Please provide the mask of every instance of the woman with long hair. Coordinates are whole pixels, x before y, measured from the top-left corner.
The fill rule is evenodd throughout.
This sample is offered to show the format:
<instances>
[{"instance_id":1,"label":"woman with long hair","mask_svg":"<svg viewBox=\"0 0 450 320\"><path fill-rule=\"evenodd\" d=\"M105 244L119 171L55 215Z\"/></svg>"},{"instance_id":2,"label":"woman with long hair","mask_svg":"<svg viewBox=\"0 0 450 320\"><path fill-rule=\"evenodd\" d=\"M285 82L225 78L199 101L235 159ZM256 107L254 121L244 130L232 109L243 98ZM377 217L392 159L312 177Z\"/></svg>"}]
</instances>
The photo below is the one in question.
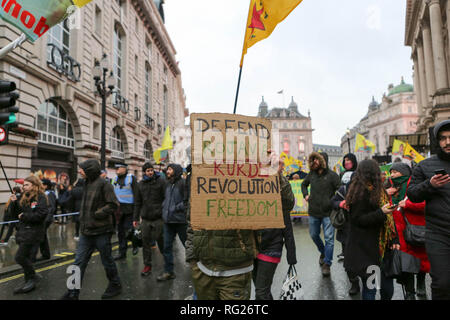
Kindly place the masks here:
<instances>
[{"instance_id":1,"label":"woman with long hair","mask_svg":"<svg viewBox=\"0 0 450 320\"><path fill-rule=\"evenodd\" d=\"M25 293L29 292L35 289L37 277L32 264L32 254L34 247L43 241L45 233L45 221L49 211L47 198L45 194L44 187L40 180L34 176L30 176L24 179L23 193L19 201L15 194L11 195L10 200L16 202L16 213L19 219L18 228L16 235L16 241L19 247L15 257L16 262L23 267L25 278L25 283L14 290L14 294Z\"/></svg>"},{"instance_id":2,"label":"woman with long hair","mask_svg":"<svg viewBox=\"0 0 450 320\"><path fill-rule=\"evenodd\" d=\"M344 266L347 272L359 276L362 280L362 300L375 300L376 290L375 286L369 284L374 268L380 268L385 252L390 249L398 249L399 247L392 213L395 208L390 208L389 199L383 187L381 177L381 172L376 161L372 160L363 160L358 165L346 196L346 203L349 208L350 226L347 240L346 255L344 261ZM380 294L382 300L391 300L393 293L393 280L385 277L382 269L380 275Z\"/></svg>"}]
</instances>

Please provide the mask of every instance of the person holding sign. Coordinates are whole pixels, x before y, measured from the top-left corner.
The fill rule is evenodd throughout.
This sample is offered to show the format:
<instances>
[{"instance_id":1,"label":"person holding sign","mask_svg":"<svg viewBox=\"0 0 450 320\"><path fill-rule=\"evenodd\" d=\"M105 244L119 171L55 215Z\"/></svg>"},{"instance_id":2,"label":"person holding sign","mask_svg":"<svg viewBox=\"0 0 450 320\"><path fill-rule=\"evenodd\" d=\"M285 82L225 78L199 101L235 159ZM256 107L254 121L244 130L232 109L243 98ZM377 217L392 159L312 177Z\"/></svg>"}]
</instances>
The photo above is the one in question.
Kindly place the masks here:
<instances>
[{"instance_id":1,"label":"person holding sign","mask_svg":"<svg viewBox=\"0 0 450 320\"><path fill-rule=\"evenodd\" d=\"M304 198L308 203L309 227L310 236L316 245L320 253L319 263L322 268L322 272L323 276L329 276L332 262L334 246L334 229L329 218L332 208L331 203L331 199L340 185L340 180L338 175L328 168L328 154L313 152L309 157L308 161L310 172L304 180L302 184L302 191ZM320 229L322 225L325 239L325 245L320 236ZM311 186L310 192L308 195L308 186Z\"/></svg>"}]
</instances>

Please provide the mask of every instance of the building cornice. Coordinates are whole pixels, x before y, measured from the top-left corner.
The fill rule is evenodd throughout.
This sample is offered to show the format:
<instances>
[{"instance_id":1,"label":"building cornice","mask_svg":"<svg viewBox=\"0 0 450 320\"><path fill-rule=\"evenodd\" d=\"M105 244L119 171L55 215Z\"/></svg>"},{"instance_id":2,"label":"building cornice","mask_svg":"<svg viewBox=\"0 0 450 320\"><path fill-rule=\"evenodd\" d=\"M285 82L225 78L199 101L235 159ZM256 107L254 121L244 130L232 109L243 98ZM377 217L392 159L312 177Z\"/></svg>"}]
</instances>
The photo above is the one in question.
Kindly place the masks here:
<instances>
[{"instance_id":1,"label":"building cornice","mask_svg":"<svg viewBox=\"0 0 450 320\"><path fill-rule=\"evenodd\" d=\"M145 0L132 0L131 3L143 22L145 27L153 39L154 42L162 54L163 58L167 61L169 67L174 74L177 75L181 74L178 64L175 57L176 51L172 42L171 41L163 22L153 1Z\"/></svg>"}]
</instances>

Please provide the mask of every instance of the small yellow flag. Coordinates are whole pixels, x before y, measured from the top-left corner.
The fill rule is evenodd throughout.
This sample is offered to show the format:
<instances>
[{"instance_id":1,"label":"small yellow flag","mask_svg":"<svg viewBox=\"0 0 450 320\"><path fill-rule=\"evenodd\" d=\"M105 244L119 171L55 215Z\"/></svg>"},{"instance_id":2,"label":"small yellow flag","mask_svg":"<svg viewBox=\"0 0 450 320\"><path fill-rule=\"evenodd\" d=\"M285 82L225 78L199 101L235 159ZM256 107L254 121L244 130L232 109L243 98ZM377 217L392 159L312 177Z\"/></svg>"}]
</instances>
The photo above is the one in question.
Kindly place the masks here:
<instances>
[{"instance_id":1,"label":"small yellow flag","mask_svg":"<svg viewBox=\"0 0 450 320\"><path fill-rule=\"evenodd\" d=\"M363 136L361 134L357 133L356 137L355 152L369 152L374 153L376 148L374 144Z\"/></svg>"},{"instance_id":2,"label":"small yellow flag","mask_svg":"<svg viewBox=\"0 0 450 320\"><path fill-rule=\"evenodd\" d=\"M160 149L165 150L169 149L173 149L173 143L171 139L170 132L170 128L171 127L167 126L165 131L164 138L163 137L162 145Z\"/></svg>"},{"instance_id":3,"label":"small yellow flag","mask_svg":"<svg viewBox=\"0 0 450 320\"><path fill-rule=\"evenodd\" d=\"M79 7L81 8L83 6L92 1L93 0L73 0L74 4Z\"/></svg>"},{"instance_id":4,"label":"small yellow flag","mask_svg":"<svg viewBox=\"0 0 450 320\"><path fill-rule=\"evenodd\" d=\"M251 0L250 4L248 17L246 25L246 30L240 67L242 68L244 56L249 48L259 41L269 37L277 25L285 19L303 0Z\"/></svg>"}]
</instances>

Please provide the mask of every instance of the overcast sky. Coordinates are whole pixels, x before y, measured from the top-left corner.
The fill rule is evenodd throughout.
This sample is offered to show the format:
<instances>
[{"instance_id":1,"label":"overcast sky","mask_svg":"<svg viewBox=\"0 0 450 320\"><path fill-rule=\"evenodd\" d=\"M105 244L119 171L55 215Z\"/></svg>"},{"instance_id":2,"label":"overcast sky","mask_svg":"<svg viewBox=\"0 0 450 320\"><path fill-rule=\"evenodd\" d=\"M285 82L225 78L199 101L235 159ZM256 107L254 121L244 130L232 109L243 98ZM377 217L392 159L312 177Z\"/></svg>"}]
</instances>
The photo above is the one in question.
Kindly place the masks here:
<instances>
[{"instance_id":1,"label":"overcast sky","mask_svg":"<svg viewBox=\"0 0 450 320\"><path fill-rule=\"evenodd\" d=\"M412 64L410 48L404 46L406 0L304 0L277 28L269 38L259 42L249 49L245 57L237 113L255 116L263 95L270 108L283 106L283 96L277 91L284 90L284 107L288 106L292 95L299 106L299 111L304 115L311 111L314 144L340 145L340 137L345 134L347 127L354 127L365 114L373 95L379 103L390 83L399 84L402 75L407 83L412 83ZM193 1L177 0L165 0L166 27L176 49L186 96L186 102L190 112L233 112L234 102L246 23L250 0L197 0Z\"/></svg>"}]
</instances>

